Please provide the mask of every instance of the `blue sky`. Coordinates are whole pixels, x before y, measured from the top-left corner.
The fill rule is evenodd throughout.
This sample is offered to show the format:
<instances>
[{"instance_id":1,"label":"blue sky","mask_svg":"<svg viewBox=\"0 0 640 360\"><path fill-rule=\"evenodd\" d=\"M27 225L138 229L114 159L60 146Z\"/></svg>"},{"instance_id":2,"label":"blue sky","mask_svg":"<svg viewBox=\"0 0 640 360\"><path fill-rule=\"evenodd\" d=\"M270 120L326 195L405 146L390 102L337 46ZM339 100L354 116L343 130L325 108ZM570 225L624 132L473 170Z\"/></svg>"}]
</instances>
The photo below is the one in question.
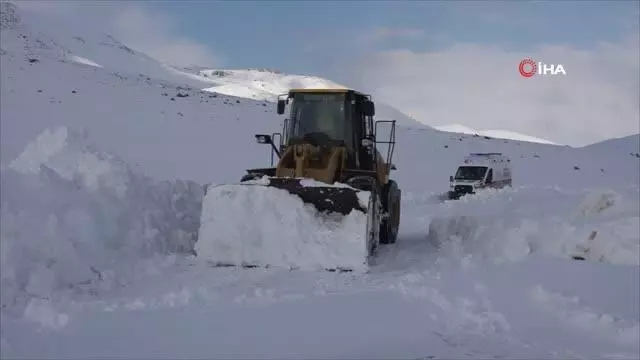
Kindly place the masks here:
<instances>
[{"instance_id":1,"label":"blue sky","mask_svg":"<svg viewBox=\"0 0 640 360\"><path fill-rule=\"evenodd\" d=\"M530 48L542 43L567 44L580 48L588 48L598 41L615 41L627 36L633 29L634 15L637 23L638 1L508 1L502 2L464 1L323 1L266 1L139 2L151 11L169 12L177 21L179 33L210 47L214 53L222 54L225 66L236 67L262 66L278 68L287 72L327 72L325 53L330 52L334 58L336 53L403 48L415 51L439 50L457 42L467 42L519 50ZM367 32L372 33L381 28L413 30L404 37L400 36L374 41L361 40Z\"/></svg>"}]
</instances>

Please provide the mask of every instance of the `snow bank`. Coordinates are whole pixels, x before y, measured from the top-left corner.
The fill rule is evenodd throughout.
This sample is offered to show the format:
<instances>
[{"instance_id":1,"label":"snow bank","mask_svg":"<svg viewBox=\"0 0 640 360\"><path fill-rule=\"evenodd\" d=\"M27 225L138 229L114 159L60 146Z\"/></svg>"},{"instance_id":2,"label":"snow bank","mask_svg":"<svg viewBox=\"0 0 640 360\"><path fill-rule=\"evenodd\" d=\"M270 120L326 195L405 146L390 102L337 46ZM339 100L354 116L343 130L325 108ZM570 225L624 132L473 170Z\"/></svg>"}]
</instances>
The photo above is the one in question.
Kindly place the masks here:
<instances>
[{"instance_id":1,"label":"snow bank","mask_svg":"<svg viewBox=\"0 0 640 360\"><path fill-rule=\"evenodd\" d=\"M35 296L46 297L54 291L109 278L120 265L153 255L193 251L198 226L202 189L197 183L183 181L156 182L131 170L125 163L88 145L86 136L63 127L52 131L47 130L28 146L23 153L1 172L2 199L1 208L1 284L3 305Z\"/></svg>"},{"instance_id":2,"label":"snow bank","mask_svg":"<svg viewBox=\"0 0 640 360\"><path fill-rule=\"evenodd\" d=\"M587 260L611 263L638 265L640 260L640 209L638 189L629 189L624 195L607 189L573 193L552 189L523 189L488 191L447 204L451 213L432 219L428 227L428 240L436 244L444 254L464 259L485 258L497 262L521 260L534 253L565 258L579 256Z\"/></svg>"},{"instance_id":3,"label":"snow bank","mask_svg":"<svg viewBox=\"0 0 640 360\"><path fill-rule=\"evenodd\" d=\"M343 217L320 216L312 205L306 204L299 198L281 189L246 184L248 185L224 185L209 188L203 203L199 236L195 249L198 256L218 264L274 266L288 268L321 269L349 268L355 271L365 271L367 267L366 227L367 215L356 210Z\"/></svg>"}]
</instances>

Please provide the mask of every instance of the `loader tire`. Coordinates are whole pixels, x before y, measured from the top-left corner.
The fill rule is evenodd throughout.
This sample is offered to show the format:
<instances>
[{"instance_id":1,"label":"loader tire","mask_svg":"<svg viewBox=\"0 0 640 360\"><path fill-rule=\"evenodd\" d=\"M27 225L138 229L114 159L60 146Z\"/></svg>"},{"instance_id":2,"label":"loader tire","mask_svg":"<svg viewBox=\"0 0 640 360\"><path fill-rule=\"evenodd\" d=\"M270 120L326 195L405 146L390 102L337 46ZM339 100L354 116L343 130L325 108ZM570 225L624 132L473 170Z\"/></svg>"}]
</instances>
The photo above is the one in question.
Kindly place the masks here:
<instances>
[{"instance_id":1,"label":"loader tire","mask_svg":"<svg viewBox=\"0 0 640 360\"><path fill-rule=\"evenodd\" d=\"M367 210L367 236L367 246L369 257L373 257L384 236L382 222L381 218L385 211L384 205L385 201L385 187L380 185L376 178L368 176L357 176L351 178L346 181L347 184L359 190L371 192L370 198Z\"/></svg>"},{"instance_id":2,"label":"loader tire","mask_svg":"<svg viewBox=\"0 0 640 360\"><path fill-rule=\"evenodd\" d=\"M391 180L382 188L382 204L385 213L388 213L388 217L382 220L380 227L380 243L385 244L393 244L396 242L399 228L400 218L401 192L395 181Z\"/></svg>"},{"instance_id":3,"label":"loader tire","mask_svg":"<svg viewBox=\"0 0 640 360\"><path fill-rule=\"evenodd\" d=\"M371 196L367 213L368 218L367 225L367 242L368 256L371 257L375 256L377 250L383 236L383 235L380 231L382 228L380 220L381 212L385 211L382 205L383 200L381 188L377 185L374 179L371 186Z\"/></svg>"}]
</instances>

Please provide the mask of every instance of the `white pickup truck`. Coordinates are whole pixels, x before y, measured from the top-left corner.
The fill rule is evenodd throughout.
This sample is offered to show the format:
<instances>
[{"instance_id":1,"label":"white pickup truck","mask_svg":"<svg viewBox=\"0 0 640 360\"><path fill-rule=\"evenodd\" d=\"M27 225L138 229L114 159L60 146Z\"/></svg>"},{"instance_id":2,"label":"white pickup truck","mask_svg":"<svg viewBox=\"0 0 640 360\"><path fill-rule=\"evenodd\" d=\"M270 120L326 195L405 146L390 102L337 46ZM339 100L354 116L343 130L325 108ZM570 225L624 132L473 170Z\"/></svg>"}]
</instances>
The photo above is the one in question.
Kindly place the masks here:
<instances>
[{"instance_id":1,"label":"white pickup truck","mask_svg":"<svg viewBox=\"0 0 640 360\"><path fill-rule=\"evenodd\" d=\"M511 170L511 160L506 156L501 153L473 153L465 157L463 163L459 165L454 176L450 176L450 188L448 195L448 199L457 199L464 195L476 193L478 189L489 188L500 188L512 185Z\"/></svg>"}]
</instances>

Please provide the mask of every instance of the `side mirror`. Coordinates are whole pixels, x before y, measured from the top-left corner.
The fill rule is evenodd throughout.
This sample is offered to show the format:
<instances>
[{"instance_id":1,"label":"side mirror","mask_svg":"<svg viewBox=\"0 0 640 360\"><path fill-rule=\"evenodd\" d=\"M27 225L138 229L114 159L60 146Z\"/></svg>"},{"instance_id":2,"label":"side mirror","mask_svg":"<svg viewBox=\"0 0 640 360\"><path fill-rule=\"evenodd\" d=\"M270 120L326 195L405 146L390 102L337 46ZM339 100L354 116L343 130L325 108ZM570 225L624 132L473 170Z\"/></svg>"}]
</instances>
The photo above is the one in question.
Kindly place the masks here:
<instances>
[{"instance_id":1,"label":"side mirror","mask_svg":"<svg viewBox=\"0 0 640 360\"><path fill-rule=\"evenodd\" d=\"M277 114L284 114L285 108L285 102L286 101L279 99L277 103Z\"/></svg>"},{"instance_id":2,"label":"side mirror","mask_svg":"<svg viewBox=\"0 0 640 360\"><path fill-rule=\"evenodd\" d=\"M450 182L453 182L454 181L454 177L452 176L450 176L449 179Z\"/></svg>"},{"instance_id":3,"label":"side mirror","mask_svg":"<svg viewBox=\"0 0 640 360\"><path fill-rule=\"evenodd\" d=\"M397 166L396 168L395 164L391 163L390 165L390 169L393 170L397 170Z\"/></svg>"},{"instance_id":4,"label":"side mirror","mask_svg":"<svg viewBox=\"0 0 640 360\"><path fill-rule=\"evenodd\" d=\"M373 102L368 100L364 102L363 107L363 111L365 116L375 116L375 107Z\"/></svg>"},{"instance_id":5,"label":"side mirror","mask_svg":"<svg viewBox=\"0 0 640 360\"><path fill-rule=\"evenodd\" d=\"M257 143L262 144L272 144L272 138L270 135L262 134L256 134L255 136Z\"/></svg>"}]
</instances>

